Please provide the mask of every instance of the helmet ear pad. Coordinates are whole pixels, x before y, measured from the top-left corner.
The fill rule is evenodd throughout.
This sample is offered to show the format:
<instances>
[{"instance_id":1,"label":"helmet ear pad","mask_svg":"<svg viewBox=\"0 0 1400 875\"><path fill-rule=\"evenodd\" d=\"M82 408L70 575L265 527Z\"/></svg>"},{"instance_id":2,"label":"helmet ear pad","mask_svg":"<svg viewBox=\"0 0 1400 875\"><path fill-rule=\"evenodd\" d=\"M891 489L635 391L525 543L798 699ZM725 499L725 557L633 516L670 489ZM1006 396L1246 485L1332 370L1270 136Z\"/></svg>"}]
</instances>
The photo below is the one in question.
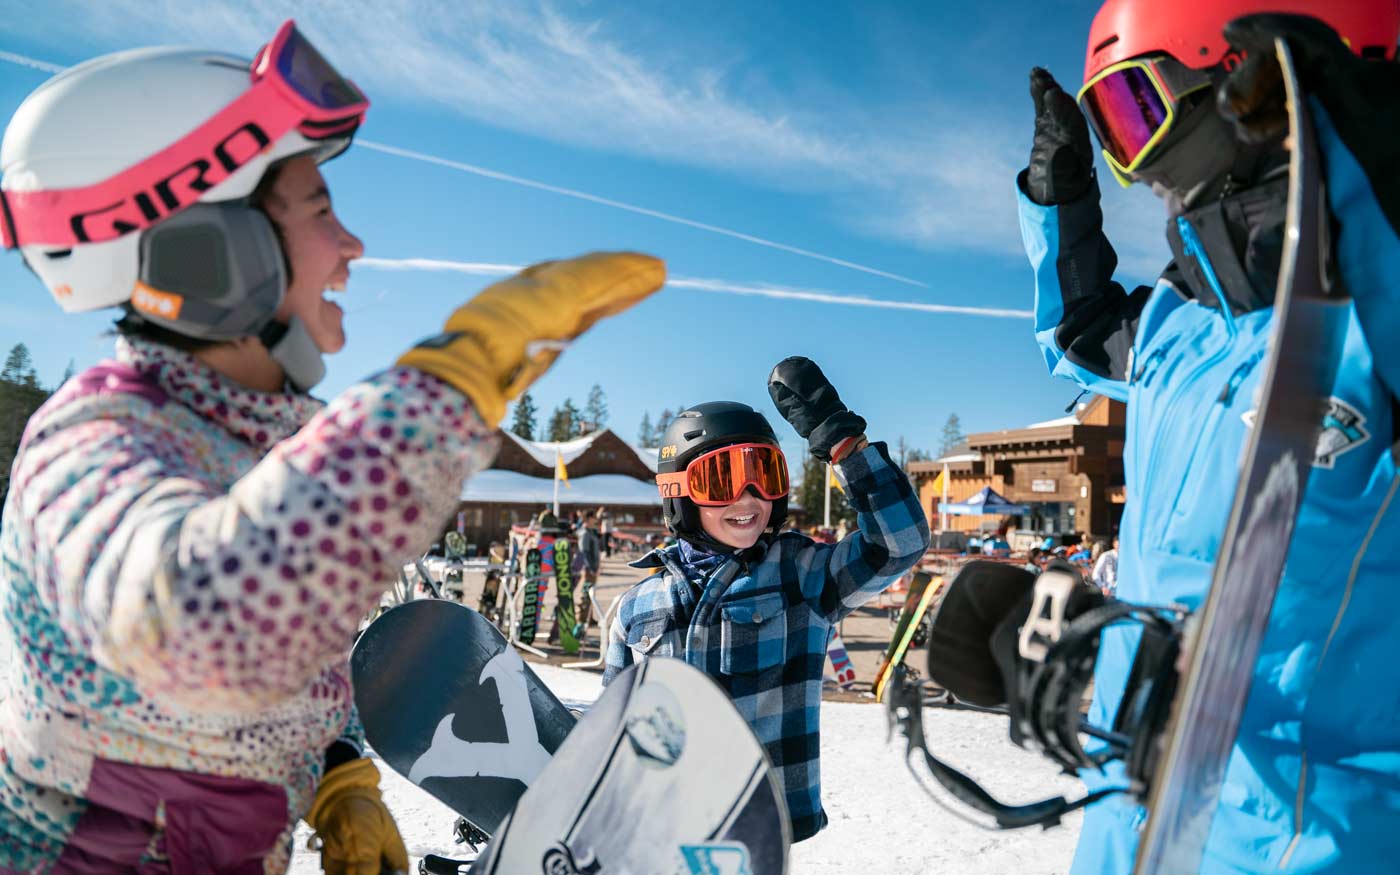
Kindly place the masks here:
<instances>
[{"instance_id":1,"label":"helmet ear pad","mask_svg":"<svg viewBox=\"0 0 1400 875\"><path fill-rule=\"evenodd\" d=\"M180 334L205 340L219 341L257 335L272 319L282 302L289 281L286 261L276 228L266 214L250 206L245 199L208 203L196 203L141 233L138 286L131 305L143 318ZM162 296L176 296L173 307L155 308L141 304L142 285L155 293L154 300L173 300Z\"/></svg>"}]
</instances>

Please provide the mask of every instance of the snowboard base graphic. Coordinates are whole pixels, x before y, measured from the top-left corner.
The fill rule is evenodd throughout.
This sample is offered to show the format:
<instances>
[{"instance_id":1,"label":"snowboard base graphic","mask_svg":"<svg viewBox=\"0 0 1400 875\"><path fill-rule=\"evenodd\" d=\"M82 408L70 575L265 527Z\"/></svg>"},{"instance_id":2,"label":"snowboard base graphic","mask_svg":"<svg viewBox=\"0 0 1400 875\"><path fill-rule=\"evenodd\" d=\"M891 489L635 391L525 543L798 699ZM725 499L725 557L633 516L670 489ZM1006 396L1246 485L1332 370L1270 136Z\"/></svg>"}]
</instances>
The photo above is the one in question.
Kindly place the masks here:
<instances>
[{"instance_id":1,"label":"snowboard base graphic","mask_svg":"<svg viewBox=\"0 0 1400 875\"><path fill-rule=\"evenodd\" d=\"M537 775L543 771L576 721L570 712L534 674L491 622L469 607L443 600L415 600L387 611L364 630L350 655L355 701L369 743L388 765L451 807L484 833L493 833Z\"/></svg>"},{"instance_id":2,"label":"snowboard base graphic","mask_svg":"<svg viewBox=\"0 0 1400 875\"><path fill-rule=\"evenodd\" d=\"M651 659L618 675L557 751L471 869L473 875L498 875L539 872L554 875L645 873L649 875L780 875L787 871L791 828L781 789L761 746L724 691L708 677L678 659Z\"/></svg>"}]
</instances>

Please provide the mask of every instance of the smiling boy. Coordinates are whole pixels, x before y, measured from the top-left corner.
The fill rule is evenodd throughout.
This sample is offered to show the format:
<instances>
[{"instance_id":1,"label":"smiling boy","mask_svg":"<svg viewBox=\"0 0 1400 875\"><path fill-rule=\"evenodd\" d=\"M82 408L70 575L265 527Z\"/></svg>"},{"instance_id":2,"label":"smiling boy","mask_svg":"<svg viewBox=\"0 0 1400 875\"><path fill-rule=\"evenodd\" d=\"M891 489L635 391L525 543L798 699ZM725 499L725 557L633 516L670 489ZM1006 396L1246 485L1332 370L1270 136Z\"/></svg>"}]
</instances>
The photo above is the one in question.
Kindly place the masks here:
<instances>
[{"instance_id":1,"label":"smiling boy","mask_svg":"<svg viewBox=\"0 0 1400 875\"><path fill-rule=\"evenodd\" d=\"M778 533L786 520L789 489L787 465L772 428L762 414L736 402L710 402L685 409L667 428L659 453L658 476L665 521L679 541L632 564L657 572L625 593L609 633L605 684L632 663L656 656L681 658L710 675L725 688L764 746L783 785L795 842L814 836L827 822L820 802L819 721L822 678L829 628L918 563L929 543L928 525L907 477L890 458L884 443L867 444L864 419L850 412L819 368L808 359L796 357L781 361L769 377L769 394L818 459L831 462L857 515L858 529L837 544L821 544L797 532Z\"/></svg>"}]
</instances>

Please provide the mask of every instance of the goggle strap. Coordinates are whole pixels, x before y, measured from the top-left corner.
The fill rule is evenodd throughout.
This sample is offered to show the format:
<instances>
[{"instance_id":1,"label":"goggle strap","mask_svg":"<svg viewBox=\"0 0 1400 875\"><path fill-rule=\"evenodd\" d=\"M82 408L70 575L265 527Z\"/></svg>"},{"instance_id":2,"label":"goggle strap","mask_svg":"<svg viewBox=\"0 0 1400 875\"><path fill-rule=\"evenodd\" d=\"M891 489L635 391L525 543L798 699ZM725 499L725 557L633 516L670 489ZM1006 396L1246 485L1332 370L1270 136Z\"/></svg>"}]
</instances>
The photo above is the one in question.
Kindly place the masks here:
<instances>
[{"instance_id":1,"label":"goggle strap","mask_svg":"<svg viewBox=\"0 0 1400 875\"><path fill-rule=\"evenodd\" d=\"M9 249L19 248L19 240L8 200L3 189L0 187L0 248Z\"/></svg>"},{"instance_id":2,"label":"goggle strap","mask_svg":"<svg viewBox=\"0 0 1400 875\"><path fill-rule=\"evenodd\" d=\"M687 470L673 473L661 473L656 475L656 482L662 498L680 498L689 497L688 478Z\"/></svg>"},{"instance_id":3,"label":"goggle strap","mask_svg":"<svg viewBox=\"0 0 1400 875\"><path fill-rule=\"evenodd\" d=\"M1210 77L1206 72L1193 69L1182 64L1170 62L1162 63L1162 59L1153 59L1148 65L1149 72L1155 79L1164 96L1176 104L1186 95L1211 85Z\"/></svg>"}]
</instances>

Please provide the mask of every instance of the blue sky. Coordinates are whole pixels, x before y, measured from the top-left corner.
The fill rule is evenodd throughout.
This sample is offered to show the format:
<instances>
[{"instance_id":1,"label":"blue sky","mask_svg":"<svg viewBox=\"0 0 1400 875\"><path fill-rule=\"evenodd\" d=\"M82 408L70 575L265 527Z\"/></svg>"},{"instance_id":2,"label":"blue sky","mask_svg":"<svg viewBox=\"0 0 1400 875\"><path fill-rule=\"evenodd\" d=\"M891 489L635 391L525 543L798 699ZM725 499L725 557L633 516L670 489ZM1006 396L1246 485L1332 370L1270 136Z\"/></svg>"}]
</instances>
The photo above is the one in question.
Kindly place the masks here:
<instances>
[{"instance_id":1,"label":"blue sky","mask_svg":"<svg viewBox=\"0 0 1400 875\"><path fill-rule=\"evenodd\" d=\"M180 43L250 55L289 16L374 103L356 147L325 169L341 219L364 240L372 262L353 267L345 306L349 341L316 394L328 396L386 364L492 278L489 265L517 265L599 249L639 249L665 258L675 285L577 341L533 391L544 414L570 396L579 406L595 381L607 394L613 427L630 441L644 412L717 398L746 401L777 419L764 385L771 366L789 354L818 360L874 438L936 450L946 416L957 412L968 432L1013 427L1061 415L1076 390L1047 376L1030 332L1031 278L1017 232L1013 178L1027 158L1033 118L1025 78L1032 63L1047 66L1070 88L1080 82L1085 34L1098 2L913 3L657 2L448 3L401 0L319 3L155 0L29 4L0 0L0 118L49 75L24 61L68 65L114 49ZM28 342L43 382L54 382L71 358L80 369L109 354L108 313L64 317L13 252L0 259L0 351ZM1108 185L1105 208L1125 284L1149 281L1168 257L1160 207L1149 193ZM842 303L832 297L872 299L886 306ZM687 220L688 225L602 201Z\"/></svg>"}]
</instances>

